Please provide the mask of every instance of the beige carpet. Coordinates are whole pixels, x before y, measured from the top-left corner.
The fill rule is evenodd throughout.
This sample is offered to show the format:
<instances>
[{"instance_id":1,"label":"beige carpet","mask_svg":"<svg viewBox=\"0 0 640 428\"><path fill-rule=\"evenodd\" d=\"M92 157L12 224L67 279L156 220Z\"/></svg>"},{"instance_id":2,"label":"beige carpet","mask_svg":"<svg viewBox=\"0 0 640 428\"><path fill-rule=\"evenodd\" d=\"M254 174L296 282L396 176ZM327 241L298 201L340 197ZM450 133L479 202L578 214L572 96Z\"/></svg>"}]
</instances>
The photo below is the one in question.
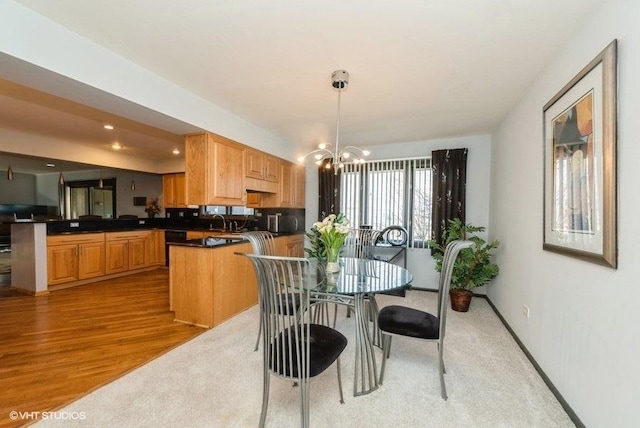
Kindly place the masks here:
<instances>
[{"instance_id":1,"label":"beige carpet","mask_svg":"<svg viewBox=\"0 0 640 428\"><path fill-rule=\"evenodd\" d=\"M354 331L352 318L346 318L344 308L340 309L337 328L351 341L341 359L345 404L339 405L336 371L333 367L311 381L311 425L319 427L546 427L574 427L572 422L484 299L474 298L469 313L449 312L445 354L448 401L441 400L436 363L437 357L435 344L395 337L383 385L371 394L353 398ZM252 352L257 331L258 308L254 307L224 324L197 337L176 349L60 410L39 423L37 427L160 427L254 427L258 425L262 393L261 351ZM294 427L299 425L299 392L291 383L272 377L267 427ZM397 303L418 308L435 309L435 293L410 291L405 299L387 296L378 297L380 306ZM378 365L382 352L377 349Z\"/></svg>"}]
</instances>

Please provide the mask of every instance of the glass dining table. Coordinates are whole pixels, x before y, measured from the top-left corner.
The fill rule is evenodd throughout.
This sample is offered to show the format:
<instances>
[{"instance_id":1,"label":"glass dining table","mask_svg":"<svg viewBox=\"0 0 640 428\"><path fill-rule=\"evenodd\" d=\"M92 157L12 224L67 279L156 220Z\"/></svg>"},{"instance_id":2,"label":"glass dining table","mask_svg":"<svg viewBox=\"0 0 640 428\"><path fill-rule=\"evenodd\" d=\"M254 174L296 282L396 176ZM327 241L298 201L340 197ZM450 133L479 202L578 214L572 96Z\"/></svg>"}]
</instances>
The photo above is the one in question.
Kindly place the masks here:
<instances>
[{"instance_id":1,"label":"glass dining table","mask_svg":"<svg viewBox=\"0 0 640 428\"><path fill-rule=\"evenodd\" d=\"M374 345L374 337L379 334L377 327L377 305L375 299L375 294L383 292L407 288L413 279L412 274L406 269L397 265L378 260L344 257L339 260L340 268L339 272L333 273L325 272L322 262L318 262L318 268L314 269L316 277L310 283L311 298L316 301L324 301L353 307L355 327L355 357L354 396L368 394L378 388L378 376ZM374 326L371 330L370 323Z\"/></svg>"}]
</instances>

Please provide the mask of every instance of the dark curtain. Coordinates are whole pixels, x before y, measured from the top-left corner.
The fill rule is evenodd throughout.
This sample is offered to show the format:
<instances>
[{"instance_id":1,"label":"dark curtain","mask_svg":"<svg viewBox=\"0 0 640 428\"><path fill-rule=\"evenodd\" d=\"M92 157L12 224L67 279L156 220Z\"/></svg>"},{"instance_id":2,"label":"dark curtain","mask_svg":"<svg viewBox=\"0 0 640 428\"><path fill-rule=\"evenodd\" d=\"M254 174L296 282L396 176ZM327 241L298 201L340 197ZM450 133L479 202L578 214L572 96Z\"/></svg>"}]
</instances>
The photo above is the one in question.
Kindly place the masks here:
<instances>
[{"instance_id":1,"label":"dark curtain","mask_svg":"<svg viewBox=\"0 0 640 428\"><path fill-rule=\"evenodd\" d=\"M447 228L449 219L459 218L465 224L466 194L466 165L468 149L438 150L432 152L432 227L431 234L433 239L442 245L442 233Z\"/></svg>"},{"instance_id":2,"label":"dark curtain","mask_svg":"<svg viewBox=\"0 0 640 428\"><path fill-rule=\"evenodd\" d=\"M338 214L340 211L340 189L341 171L339 170L337 176L334 172L333 168L326 168L327 163L331 164L331 158L323 162L318 168L318 175L319 189L318 193L319 197L318 212L318 219L320 220L330 213Z\"/></svg>"}]
</instances>

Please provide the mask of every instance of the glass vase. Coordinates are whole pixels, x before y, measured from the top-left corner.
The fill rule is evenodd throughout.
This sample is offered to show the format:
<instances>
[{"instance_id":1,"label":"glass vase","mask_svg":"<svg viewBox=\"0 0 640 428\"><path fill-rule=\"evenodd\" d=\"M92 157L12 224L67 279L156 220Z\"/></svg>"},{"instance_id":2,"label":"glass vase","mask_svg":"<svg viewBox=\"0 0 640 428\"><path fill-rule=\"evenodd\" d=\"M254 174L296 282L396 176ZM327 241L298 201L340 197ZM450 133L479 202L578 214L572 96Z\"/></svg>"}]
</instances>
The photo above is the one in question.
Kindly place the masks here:
<instances>
[{"instance_id":1,"label":"glass vase","mask_svg":"<svg viewBox=\"0 0 640 428\"><path fill-rule=\"evenodd\" d=\"M327 248L327 257L326 272L338 272L340 269L338 261L340 250L340 248Z\"/></svg>"}]
</instances>

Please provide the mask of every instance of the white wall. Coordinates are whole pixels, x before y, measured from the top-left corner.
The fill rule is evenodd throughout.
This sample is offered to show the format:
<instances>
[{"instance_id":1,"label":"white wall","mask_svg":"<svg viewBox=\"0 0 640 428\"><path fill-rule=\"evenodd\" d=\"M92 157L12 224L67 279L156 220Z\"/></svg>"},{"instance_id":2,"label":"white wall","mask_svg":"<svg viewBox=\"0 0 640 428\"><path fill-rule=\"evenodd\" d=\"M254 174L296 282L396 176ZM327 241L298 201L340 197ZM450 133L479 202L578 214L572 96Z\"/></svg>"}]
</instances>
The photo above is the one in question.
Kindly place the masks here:
<instances>
[{"instance_id":1,"label":"white wall","mask_svg":"<svg viewBox=\"0 0 640 428\"><path fill-rule=\"evenodd\" d=\"M210 131L288 159L293 159L290 143L170 82L144 68L81 36L17 3L4 1L0 5L0 59L3 65L0 71L1 77L91 106L143 122L155 120L148 115L151 110L190 125L189 129L199 128ZM104 151L84 149L80 151L72 145L63 141L22 149L14 143L21 135L9 135L10 131L2 130L0 141L0 150L15 153L37 154L41 156L87 163L91 160L100 165L150 172L171 172L172 165L155 165L120 156L116 159L109 150ZM117 109L126 109L127 114Z\"/></svg>"},{"instance_id":2,"label":"white wall","mask_svg":"<svg viewBox=\"0 0 640 428\"><path fill-rule=\"evenodd\" d=\"M415 142L372 146L370 160L376 160L406 158L421 156L430 156L433 150L463 148L469 148L467 163L467 206L466 215L467 223L489 227L489 199L491 140L488 135L474 136ZM414 276L413 287L437 289L437 274L429 251L422 249L408 249L407 267ZM317 220L318 202L318 176L316 167L310 162L306 169L306 221L307 230ZM473 291L483 294L485 286Z\"/></svg>"},{"instance_id":3,"label":"white wall","mask_svg":"<svg viewBox=\"0 0 640 428\"><path fill-rule=\"evenodd\" d=\"M640 1L622 0L610 2L585 23L583 29L535 81L493 136L491 191L491 236L502 240L498 260L503 272L488 288L488 296L583 423L590 427L631 427L640 424L640 368L640 312L638 308L640 299L639 229L640 195L636 185L640 182L640 143L640 122L636 117L640 108ZM618 153L619 205L618 228L619 268L615 270L542 250L543 200L543 161L542 108L566 83L615 38L618 39L619 80ZM530 307L530 319L522 315L522 304Z\"/></svg>"}]
</instances>

